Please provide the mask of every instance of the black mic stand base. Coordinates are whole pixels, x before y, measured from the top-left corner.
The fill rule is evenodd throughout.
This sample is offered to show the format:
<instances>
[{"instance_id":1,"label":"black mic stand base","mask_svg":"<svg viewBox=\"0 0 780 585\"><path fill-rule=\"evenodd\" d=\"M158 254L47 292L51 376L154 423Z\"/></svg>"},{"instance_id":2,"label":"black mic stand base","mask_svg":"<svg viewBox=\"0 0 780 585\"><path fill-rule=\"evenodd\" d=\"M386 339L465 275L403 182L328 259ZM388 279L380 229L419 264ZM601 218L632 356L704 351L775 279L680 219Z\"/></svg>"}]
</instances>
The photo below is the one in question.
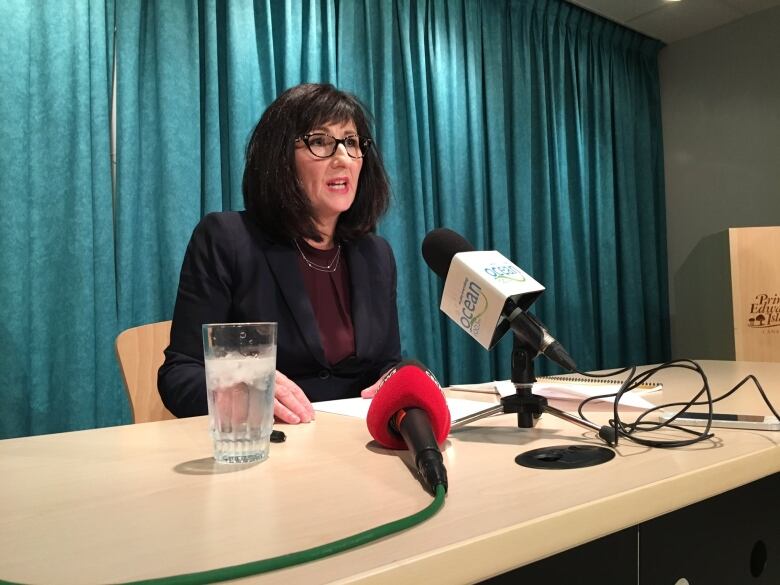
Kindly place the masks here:
<instances>
[{"instance_id":1,"label":"black mic stand base","mask_svg":"<svg viewBox=\"0 0 780 585\"><path fill-rule=\"evenodd\" d=\"M502 403L454 420L451 425L451 430L456 430L473 422L500 414L516 413L515 406L510 406L508 410L503 398ZM614 442L604 437L604 428L563 411L547 404L540 407L540 413L547 413L566 421L594 431L607 442L611 444ZM535 426L536 418L531 415L532 419L531 424L518 424L518 428L531 428ZM528 413L518 413L518 419L522 416L525 420L529 417ZM545 401L544 397L536 397L534 394L534 398L539 398ZM612 431L611 427L605 427ZM514 399L514 396L507 398Z\"/></svg>"},{"instance_id":2,"label":"black mic stand base","mask_svg":"<svg viewBox=\"0 0 780 585\"><path fill-rule=\"evenodd\" d=\"M518 428L533 428L541 415L545 413L596 432L598 436L611 446L615 444L615 429L606 425L602 427L549 405L546 398L532 394L533 385L536 380L533 365L534 353L515 336L512 355L512 380L517 394L501 398L501 403L458 419L452 422L451 429L458 429L472 422L499 414L517 413ZM534 450L516 457L517 464L531 467L567 469L590 466L605 462L614 457L614 451L602 447L588 446L556 446Z\"/></svg>"}]
</instances>

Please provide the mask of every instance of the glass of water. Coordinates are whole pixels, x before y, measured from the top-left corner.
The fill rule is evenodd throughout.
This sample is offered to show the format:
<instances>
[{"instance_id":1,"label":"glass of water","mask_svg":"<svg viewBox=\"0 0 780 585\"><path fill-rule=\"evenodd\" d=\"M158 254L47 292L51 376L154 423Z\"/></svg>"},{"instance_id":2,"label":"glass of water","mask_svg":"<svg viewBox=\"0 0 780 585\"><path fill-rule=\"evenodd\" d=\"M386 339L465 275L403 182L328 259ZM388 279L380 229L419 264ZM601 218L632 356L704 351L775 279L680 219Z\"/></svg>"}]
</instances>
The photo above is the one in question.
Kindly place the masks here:
<instances>
[{"instance_id":1,"label":"glass of water","mask_svg":"<svg viewBox=\"0 0 780 585\"><path fill-rule=\"evenodd\" d=\"M276 365L277 323L223 323L219 324L203 324L202 329L210 432L214 442L214 457L218 463L245 463L265 460L268 456L270 437L273 425L274 385Z\"/></svg>"}]
</instances>

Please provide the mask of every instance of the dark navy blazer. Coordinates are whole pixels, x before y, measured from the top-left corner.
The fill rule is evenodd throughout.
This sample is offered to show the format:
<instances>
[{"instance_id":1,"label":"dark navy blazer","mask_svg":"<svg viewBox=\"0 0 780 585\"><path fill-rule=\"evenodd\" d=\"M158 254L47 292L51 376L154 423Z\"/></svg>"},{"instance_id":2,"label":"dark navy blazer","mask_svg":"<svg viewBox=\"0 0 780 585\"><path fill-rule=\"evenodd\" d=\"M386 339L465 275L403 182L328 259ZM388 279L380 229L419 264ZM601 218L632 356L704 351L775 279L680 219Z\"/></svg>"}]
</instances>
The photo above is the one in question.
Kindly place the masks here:
<instances>
[{"instance_id":1,"label":"dark navy blazer","mask_svg":"<svg viewBox=\"0 0 780 585\"><path fill-rule=\"evenodd\" d=\"M356 354L332 366L326 360L315 317L300 271L295 247L290 243L276 242L266 236L247 212L220 212L206 215L194 230L184 258L172 323L170 344L165 351L165 360L158 373L158 388L165 406L178 417L207 414L207 405L201 327L204 323L273 321L278 323L277 369L296 382L313 402L358 396L361 389L373 384L384 371L401 359L396 299L396 266L391 247L381 236L369 235L343 245L343 253L349 270L352 314Z\"/></svg>"}]
</instances>

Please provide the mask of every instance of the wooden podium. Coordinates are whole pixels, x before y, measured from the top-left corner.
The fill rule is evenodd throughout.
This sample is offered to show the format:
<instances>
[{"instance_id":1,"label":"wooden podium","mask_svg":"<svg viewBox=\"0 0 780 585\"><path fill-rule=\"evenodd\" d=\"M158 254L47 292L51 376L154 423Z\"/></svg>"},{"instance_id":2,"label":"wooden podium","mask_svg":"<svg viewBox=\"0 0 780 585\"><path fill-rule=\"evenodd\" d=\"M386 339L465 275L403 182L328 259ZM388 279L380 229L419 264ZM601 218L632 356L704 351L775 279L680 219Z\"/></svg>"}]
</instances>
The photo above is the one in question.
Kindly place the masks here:
<instances>
[{"instance_id":1,"label":"wooden podium","mask_svg":"<svg viewBox=\"0 0 780 585\"><path fill-rule=\"evenodd\" d=\"M735 358L739 361L763 361L780 362L780 227L746 227L742 228L729 228L728 233L730 261Z\"/></svg>"}]
</instances>

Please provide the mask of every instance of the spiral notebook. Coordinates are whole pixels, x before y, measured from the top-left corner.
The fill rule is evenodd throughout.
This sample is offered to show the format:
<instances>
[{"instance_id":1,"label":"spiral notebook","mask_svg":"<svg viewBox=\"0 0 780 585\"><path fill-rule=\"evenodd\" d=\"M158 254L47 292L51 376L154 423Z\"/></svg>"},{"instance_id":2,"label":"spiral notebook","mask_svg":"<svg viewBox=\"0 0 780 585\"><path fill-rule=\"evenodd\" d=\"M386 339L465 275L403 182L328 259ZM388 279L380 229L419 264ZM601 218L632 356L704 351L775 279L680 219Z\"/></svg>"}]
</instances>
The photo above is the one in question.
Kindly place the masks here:
<instances>
[{"instance_id":1,"label":"spiral notebook","mask_svg":"<svg viewBox=\"0 0 780 585\"><path fill-rule=\"evenodd\" d=\"M540 376L534 385L533 393L548 398L563 400L581 400L591 397L616 393L625 381L618 379L594 379L582 377L548 376ZM663 386L659 383L648 381L622 396L620 401L620 405L644 409L653 408L653 404L644 398L645 395L662 392ZM503 397L515 394L516 390L511 381L507 380L486 383L449 386L449 390L493 394ZM614 402L613 398L602 398L601 401Z\"/></svg>"}]
</instances>

